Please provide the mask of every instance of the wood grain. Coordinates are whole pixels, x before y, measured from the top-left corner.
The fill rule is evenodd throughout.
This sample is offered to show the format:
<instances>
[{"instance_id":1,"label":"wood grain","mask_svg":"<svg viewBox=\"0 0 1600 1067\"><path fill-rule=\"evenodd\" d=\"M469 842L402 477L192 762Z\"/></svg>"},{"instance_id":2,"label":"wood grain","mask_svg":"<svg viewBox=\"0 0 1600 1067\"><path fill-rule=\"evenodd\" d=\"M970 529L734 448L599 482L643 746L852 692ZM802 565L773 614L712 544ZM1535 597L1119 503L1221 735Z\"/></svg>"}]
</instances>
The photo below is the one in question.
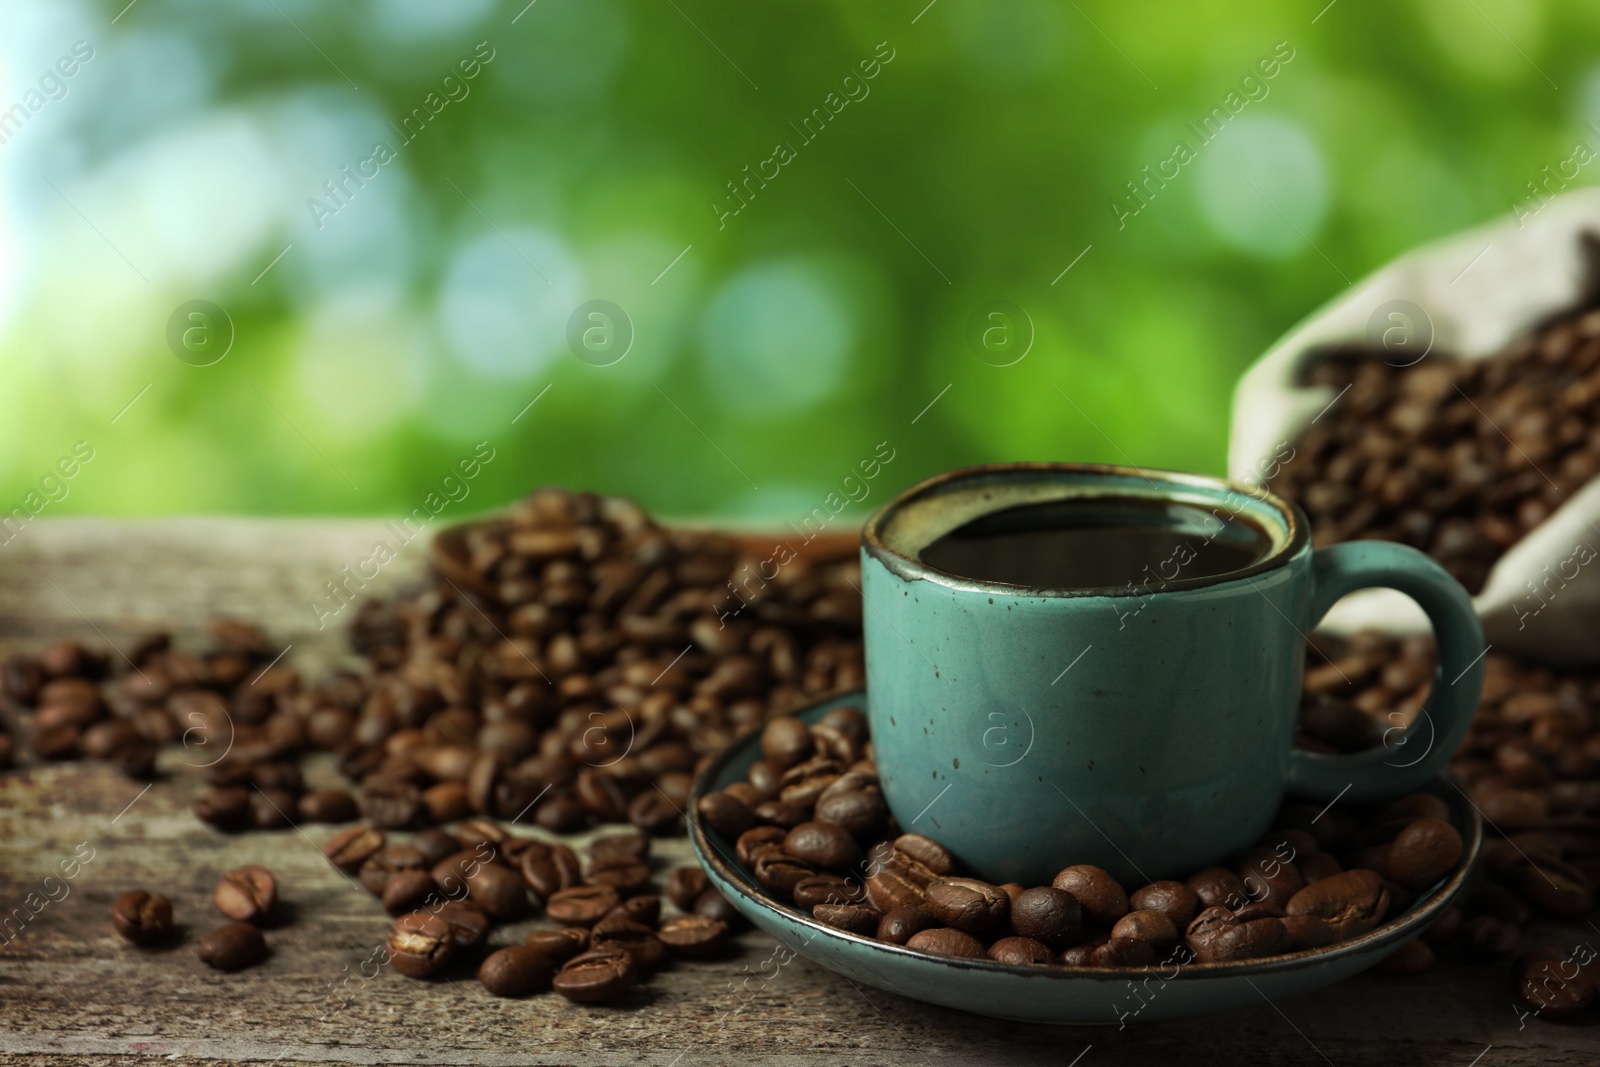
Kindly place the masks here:
<instances>
[{"instance_id":1,"label":"wood grain","mask_svg":"<svg viewBox=\"0 0 1600 1067\"><path fill-rule=\"evenodd\" d=\"M517 1002L489 998L467 968L426 984L364 968L387 925L374 900L328 865L317 852L327 827L228 837L203 827L187 811L205 755L174 748L163 755L164 779L148 790L92 763L32 766L0 776L0 911L22 908L25 925L0 947L0 1061L22 1063L94 1063L157 1055L186 1063L259 1062L474 1064L880 1064L1007 1063L1068 1065L1209 1063L1456 1064L1486 1067L1600 1062L1600 1030L1516 1018L1508 969L1445 966L1418 980L1365 974L1324 993L1273 1001L1211 1018L1118 1028L1017 1025L925 1006L848 981L796 958L772 975L775 941L752 933L730 958L676 967L649 980L622 1006L586 1009L547 995ZM381 522L188 519L165 521L40 520L0 551L0 654L62 635L124 643L138 631L159 626L196 640L208 614L229 613L261 619L298 664L335 664L344 654L339 626L319 630L308 606L322 582L367 553ZM287 920L267 933L273 955L260 967L231 976L212 972L194 959L193 940L216 919L208 897L218 872L246 861L264 864L279 874ZM187 941L163 952L140 951L114 937L108 919L111 900L138 885L170 895ZM420 573L425 554L419 541L375 580L374 592L390 590ZM71 881L46 883L63 859L94 851ZM666 866L688 861L679 839L660 848ZM332 781L331 767L313 763L307 777ZM535 920L501 931L506 941Z\"/></svg>"}]
</instances>

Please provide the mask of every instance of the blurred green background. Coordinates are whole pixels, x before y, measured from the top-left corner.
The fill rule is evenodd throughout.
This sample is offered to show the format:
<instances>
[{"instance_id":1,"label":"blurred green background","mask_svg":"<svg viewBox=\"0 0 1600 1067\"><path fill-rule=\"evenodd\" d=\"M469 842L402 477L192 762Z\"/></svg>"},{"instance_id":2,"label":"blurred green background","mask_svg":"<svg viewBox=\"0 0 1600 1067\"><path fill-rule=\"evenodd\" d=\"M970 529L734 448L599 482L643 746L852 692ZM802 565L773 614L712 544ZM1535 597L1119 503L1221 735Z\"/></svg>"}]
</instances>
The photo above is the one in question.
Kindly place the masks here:
<instances>
[{"instance_id":1,"label":"blurred green background","mask_svg":"<svg viewBox=\"0 0 1600 1067\"><path fill-rule=\"evenodd\" d=\"M1579 144L1600 145L1600 4L1546 0L1196 0L915 0L742 4L714 0L231 0L9 0L0 7L0 508L10 513L79 440L95 452L40 513L398 514L412 509L484 440L495 450L457 510L488 509L547 481L632 495L660 513L780 522L809 512L884 441L894 453L861 509L922 476L960 464L1011 459L1083 459L1222 471L1231 385L1243 368L1300 317L1409 246L1503 215ZM1140 205L1126 185L1163 165L1183 139L1196 154ZM233 339L217 363L227 324L174 312L197 299L224 310ZM1190 128L1217 107L1229 118L1208 144Z\"/></svg>"}]
</instances>

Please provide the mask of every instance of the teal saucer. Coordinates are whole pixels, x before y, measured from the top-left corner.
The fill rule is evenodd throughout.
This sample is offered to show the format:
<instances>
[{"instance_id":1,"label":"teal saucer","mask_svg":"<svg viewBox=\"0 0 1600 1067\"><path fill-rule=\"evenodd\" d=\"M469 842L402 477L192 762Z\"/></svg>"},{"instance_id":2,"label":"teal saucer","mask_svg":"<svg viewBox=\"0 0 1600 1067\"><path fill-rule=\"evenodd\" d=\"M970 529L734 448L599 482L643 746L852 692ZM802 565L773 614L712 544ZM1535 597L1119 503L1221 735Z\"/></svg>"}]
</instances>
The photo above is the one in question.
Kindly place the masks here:
<instances>
[{"instance_id":1,"label":"teal saucer","mask_svg":"<svg viewBox=\"0 0 1600 1067\"><path fill-rule=\"evenodd\" d=\"M1405 912L1365 935L1328 947L1251 961L1158 965L1147 970L1082 967L1022 967L981 960L935 957L832 928L770 895L735 857L734 843L712 829L697 814L698 797L744 779L749 766L760 757L758 733L752 732L728 747L698 776L689 807L689 834L696 857L716 887L742 915L798 955L847 977L908 998L977 1014L1018 1021L1071 1024L1143 1022L1200 1015L1322 989L1371 966L1425 930L1457 896L1482 843L1482 820L1463 794L1441 775L1425 788L1445 801L1466 845L1458 869L1426 892ZM812 722L834 706L866 707L865 693L856 692L829 699L796 713L803 721Z\"/></svg>"}]
</instances>

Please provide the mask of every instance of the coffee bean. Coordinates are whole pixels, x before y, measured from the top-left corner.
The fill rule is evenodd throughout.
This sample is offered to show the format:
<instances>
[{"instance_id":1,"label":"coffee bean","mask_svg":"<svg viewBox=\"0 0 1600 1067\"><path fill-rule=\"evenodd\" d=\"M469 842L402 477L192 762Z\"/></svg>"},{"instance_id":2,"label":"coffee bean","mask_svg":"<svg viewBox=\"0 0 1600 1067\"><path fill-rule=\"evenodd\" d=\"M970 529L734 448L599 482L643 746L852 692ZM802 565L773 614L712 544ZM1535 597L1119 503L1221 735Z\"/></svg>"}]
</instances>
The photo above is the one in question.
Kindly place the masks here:
<instances>
[{"instance_id":1,"label":"coffee bean","mask_svg":"<svg viewBox=\"0 0 1600 1067\"><path fill-rule=\"evenodd\" d=\"M983 958L986 953L983 943L964 931L946 927L935 927L918 932L910 937L905 944L909 949L939 955L975 958Z\"/></svg>"},{"instance_id":2,"label":"coffee bean","mask_svg":"<svg viewBox=\"0 0 1600 1067\"><path fill-rule=\"evenodd\" d=\"M810 730L798 720L787 716L776 716L767 722L761 735L760 746L764 757L779 769L786 769L802 762L811 756L814 746Z\"/></svg>"},{"instance_id":3,"label":"coffee bean","mask_svg":"<svg viewBox=\"0 0 1600 1067\"><path fill-rule=\"evenodd\" d=\"M230 871L223 875L214 889L214 902L219 911L227 917L238 922L259 923L269 915L277 902L277 887L275 878L269 871L259 865L247 865Z\"/></svg>"},{"instance_id":4,"label":"coffee bean","mask_svg":"<svg viewBox=\"0 0 1600 1067\"><path fill-rule=\"evenodd\" d=\"M1033 887L1023 891L1009 909L1011 924L1018 934L1041 942L1053 948L1061 947L1077 936L1082 926L1082 908L1077 898L1069 892L1053 887Z\"/></svg>"},{"instance_id":5,"label":"coffee bean","mask_svg":"<svg viewBox=\"0 0 1600 1067\"><path fill-rule=\"evenodd\" d=\"M746 831L738 837L735 846L735 854L739 861L748 867L753 866L756 850L763 845L781 844L787 832L774 826L759 826Z\"/></svg>"},{"instance_id":6,"label":"coffee bean","mask_svg":"<svg viewBox=\"0 0 1600 1067\"><path fill-rule=\"evenodd\" d=\"M439 895L439 889L430 872L422 869L397 872L390 877L380 895L383 908L390 916L397 916L420 908Z\"/></svg>"},{"instance_id":7,"label":"coffee bean","mask_svg":"<svg viewBox=\"0 0 1600 1067\"><path fill-rule=\"evenodd\" d=\"M1596 895L1594 885L1578 869L1558 861L1544 860L1521 865L1513 871L1512 881L1522 894L1546 912L1561 918L1577 918L1589 913L1595 907Z\"/></svg>"},{"instance_id":8,"label":"coffee bean","mask_svg":"<svg viewBox=\"0 0 1600 1067\"><path fill-rule=\"evenodd\" d=\"M400 779L369 779L363 782L362 805L366 817L378 826L391 829L409 827L417 821L423 810L420 792L414 784Z\"/></svg>"},{"instance_id":9,"label":"coffee bean","mask_svg":"<svg viewBox=\"0 0 1600 1067\"><path fill-rule=\"evenodd\" d=\"M1289 915L1314 915L1328 922L1337 940L1345 940L1371 930L1381 921L1389 905L1389 894L1380 876L1373 871L1356 869L1322 880L1297 892L1289 901L1286 910Z\"/></svg>"},{"instance_id":10,"label":"coffee bean","mask_svg":"<svg viewBox=\"0 0 1600 1067\"><path fill-rule=\"evenodd\" d=\"M1058 965L1068 967L1088 967L1093 965L1093 958L1095 951L1110 940L1109 935L1103 931L1085 932L1084 940L1061 951L1056 960Z\"/></svg>"},{"instance_id":11,"label":"coffee bean","mask_svg":"<svg viewBox=\"0 0 1600 1067\"><path fill-rule=\"evenodd\" d=\"M1462 838L1458 831L1445 820L1434 818L1422 818L1407 825L1395 838L1388 848L1383 872L1396 881L1412 889L1422 889L1448 874L1457 865L1463 850Z\"/></svg>"},{"instance_id":12,"label":"coffee bean","mask_svg":"<svg viewBox=\"0 0 1600 1067\"><path fill-rule=\"evenodd\" d=\"M658 789L653 788L637 794L628 804L627 817L630 823L652 834L662 835L679 831L682 824L682 810L678 803Z\"/></svg>"},{"instance_id":13,"label":"coffee bean","mask_svg":"<svg viewBox=\"0 0 1600 1067\"><path fill-rule=\"evenodd\" d=\"M697 805L700 814L713 829L731 839L737 838L755 825L755 818L749 806L740 801L726 791L709 793L701 797Z\"/></svg>"},{"instance_id":14,"label":"coffee bean","mask_svg":"<svg viewBox=\"0 0 1600 1067\"><path fill-rule=\"evenodd\" d=\"M881 835L887 825L889 813L886 801L878 789L856 789L824 795L816 804L815 815L817 820L842 827L857 839L870 841Z\"/></svg>"},{"instance_id":15,"label":"coffee bean","mask_svg":"<svg viewBox=\"0 0 1600 1067\"><path fill-rule=\"evenodd\" d=\"M1522 929L1518 924L1507 922L1491 915L1480 915L1468 920L1463 924L1459 941L1466 956L1470 959L1486 962L1505 957L1515 951L1521 943L1523 935Z\"/></svg>"},{"instance_id":16,"label":"coffee bean","mask_svg":"<svg viewBox=\"0 0 1600 1067\"><path fill-rule=\"evenodd\" d=\"M377 850L361 864L358 874L358 880L372 894L381 896L393 875L403 871L414 871L424 869L425 857L421 851L413 846L401 844L389 844Z\"/></svg>"},{"instance_id":17,"label":"coffee bean","mask_svg":"<svg viewBox=\"0 0 1600 1067\"><path fill-rule=\"evenodd\" d=\"M748 924L734 906L714 888L709 888L696 900L693 913L703 917L716 919L727 924L732 931L745 928Z\"/></svg>"},{"instance_id":18,"label":"coffee bean","mask_svg":"<svg viewBox=\"0 0 1600 1067\"><path fill-rule=\"evenodd\" d=\"M842 827L826 822L810 821L801 823L788 831L783 841L783 848L792 856L820 867L836 870L847 869L862 861L861 849L849 832Z\"/></svg>"},{"instance_id":19,"label":"coffee bean","mask_svg":"<svg viewBox=\"0 0 1600 1067\"><path fill-rule=\"evenodd\" d=\"M945 878L929 883L924 892L922 908L946 925L971 933L986 933L1002 925L1009 918L1010 898L996 886L971 878Z\"/></svg>"},{"instance_id":20,"label":"coffee bean","mask_svg":"<svg viewBox=\"0 0 1600 1067\"><path fill-rule=\"evenodd\" d=\"M1567 1019L1587 1014L1595 1005L1598 981L1593 967L1578 967L1571 954L1564 954L1551 946L1530 953L1519 970L1516 989L1518 997L1542 1018L1553 1020Z\"/></svg>"},{"instance_id":21,"label":"coffee bean","mask_svg":"<svg viewBox=\"0 0 1600 1067\"><path fill-rule=\"evenodd\" d=\"M550 845L538 844L527 847L520 857L519 867L524 883L542 901L547 902L556 892L577 885L582 881L579 860L569 847L560 844Z\"/></svg>"},{"instance_id":22,"label":"coffee bean","mask_svg":"<svg viewBox=\"0 0 1600 1067\"><path fill-rule=\"evenodd\" d=\"M1234 872L1220 867L1211 867L1192 875L1185 884L1195 895L1201 908L1221 907L1232 908L1241 905L1247 898L1244 884Z\"/></svg>"},{"instance_id":23,"label":"coffee bean","mask_svg":"<svg viewBox=\"0 0 1600 1067\"><path fill-rule=\"evenodd\" d=\"M233 971L248 967L258 962L265 956L267 947L263 936L258 928L246 922L233 922L210 931L202 937L197 948L197 956L201 961L218 970Z\"/></svg>"},{"instance_id":24,"label":"coffee bean","mask_svg":"<svg viewBox=\"0 0 1600 1067\"><path fill-rule=\"evenodd\" d=\"M1095 947L1089 954L1089 965L1099 967L1144 967L1155 963L1155 953L1150 941L1113 936L1108 940Z\"/></svg>"},{"instance_id":25,"label":"coffee bean","mask_svg":"<svg viewBox=\"0 0 1600 1067\"><path fill-rule=\"evenodd\" d=\"M567 960L589 949L589 931L583 927L560 927L529 931L524 940L525 945L539 951L553 961L559 962Z\"/></svg>"},{"instance_id":26,"label":"coffee bean","mask_svg":"<svg viewBox=\"0 0 1600 1067\"><path fill-rule=\"evenodd\" d=\"M409 844L423 855L423 866L431 868L454 853L459 849L459 844L454 836L441 829L433 828L420 831L412 835Z\"/></svg>"},{"instance_id":27,"label":"coffee bean","mask_svg":"<svg viewBox=\"0 0 1600 1067\"><path fill-rule=\"evenodd\" d=\"M349 827L336 833L323 845L323 853L335 867L348 874L357 872L365 862L385 846L385 837L381 830L365 825Z\"/></svg>"},{"instance_id":28,"label":"coffee bean","mask_svg":"<svg viewBox=\"0 0 1600 1067\"><path fill-rule=\"evenodd\" d=\"M688 912L693 909L695 900L709 887L709 881L703 870L698 867L686 866L674 869L668 880L666 894L669 900L681 911Z\"/></svg>"},{"instance_id":29,"label":"coffee bean","mask_svg":"<svg viewBox=\"0 0 1600 1067\"><path fill-rule=\"evenodd\" d=\"M1112 939L1126 938L1145 941L1157 948L1164 948L1175 943L1178 937L1178 930L1165 912L1152 909L1129 910L1111 929Z\"/></svg>"},{"instance_id":30,"label":"coffee bean","mask_svg":"<svg viewBox=\"0 0 1600 1067\"><path fill-rule=\"evenodd\" d=\"M495 921L508 922L521 918L528 910L527 890L522 879L518 873L497 864L482 864L473 872L464 877L471 903Z\"/></svg>"},{"instance_id":31,"label":"coffee bean","mask_svg":"<svg viewBox=\"0 0 1600 1067\"><path fill-rule=\"evenodd\" d=\"M721 920L698 915L685 915L671 918L663 922L658 932L659 939L675 954L691 958L699 958L715 954L727 941L729 929L727 924Z\"/></svg>"},{"instance_id":32,"label":"coffee bean","mask_svg":"<svg viewBox=\"0 0 1600 1067\"><path fill-rule=\"evenodd\" d=\"M593 926L622 901L619 893L612 887L601 885L578 885L556 891L545 902L547 913L551 919L564 925Z\"/></svg>"},{"instance_id":33,"label":"coffee bean","mask_svg":"<svg viewBox=\"0 0 1600 1067\"><path fill-rule=\"evenodd\" d=\"M1292 896L1306 885L1304 879L1290 858L1295 854L1290 850L1259 847L1245 851L1238 874L1249 900L1266 902L1280 908L1285 907Z\"/></svg>"},{"instance_id":34,"label":"coffee bean","mask_svg":"<svg viewBox=\"0 0 1600 1067\"><path fill-rule=\"evenodd\" d=\"M893 848L897 856L913 860L931 873L933 877L943 877L954 873L956 866L953 856L941 844L921 834L905 833L896 838L893 843Z\"/></svg>"},{"instance_id":35,"label":"coffee bean","mask_svg":"<svg viewBox=\"0 0 1600 1067\"><path fill-rule=\"evenodd\" d=\"M0 692L25 707L31 707L37 703L39 691L44 682L45 673L39 657L20 652L9 655L0 664Z\"/></svg>"},{"instance_id":36,"label":"coffee bean","mask_svg":"<svg viewBox=\"0 0 1600 1067\"><path fill-rule=\"evenodd\" d=\"M1198 896L1184 883L1173 881L1159 881L1142 887L1129 896L1129 905L1132 910L1152 909L1164 912L1177 930L1183 930L1199 911L1200 906Z\"/></svg>"},{"instance_id":37,"label":"coffee bean","mask_svg":"<svg viewBox=\"0 0 1600 1067\"><path fill-rule=\"evenodd\" d=\"M554 977L553 986L555 991L570 1001L587 1004L608 1002L624 994L637 982L638 969L633 959L627 952L610 948L590 950L568 961Z\"/></svg>"},{"instance_id":38,"label":"coffee bean","mask_svg":"<svg viewBox=\"0 0 1600 1067\"><path fill-rule=\"evenodd\" d=\"M131 890L122 894L115 900L112 910L112 922L117 933L135 945L148 946L161 943L171 935L173 924L171 903L166 897L143 890Z\"/></svg>"},{"instance_id":39,"label":"coffee bean","mask_svg":"<svg viewBox=\"0 0 1600 1067\"><path fill-rule=\"evenodd\" d=\"M658 924L661 910L661 902L658 896L648 894L626 898L606 918L616 915L620 915L653 928Z\"/></svg>"},{"instance_id":40,"label":"coffee bean","mask_svg":"<svg viewBox=\"0 0 1600 1067\"><path fill-rule=\"evenodd\" d=\"M835 928L866 936L873 936L876 932L881 914L869 906L858 904L836 904L822 903L815 905L811 912L818 921Z\"/></svg>"},{"instance_id":41,"label":"coffee bean","mask_svg":"<svg viewBox=\"0 0 1600 1067\"><path fill-rule=\"evenodd\" d=\"M1128 897L1120 884L1102 869L1091 865L1078 865L1065 868L1055 876L1052 885L1073 895L1081 904L1084 924L1110 929L1129 909Z\"/></svg>"},{"instance_id":42,"label":"coffee bean","mask_svg":"<svg viewBox=\"0 0 1600 1067\"><path fill-rule=\"evenodd\" d=\"M1296 863L1306 884L1308 885L1343 872L1344 868L1336 858L1325 852L1317 852Z\"/></svg>"},{"instance_id":43,"label":"coffee bean","mask_svg":"<svg viewBox=\"0 0 1600 1067\"><path fill-rule=\"evenodd\" d=\"M618 909L607 915L591 929L590 938L591 950L610 948L621 949L630 955L641 972L648 972L663 963L666 957L666 948L652 927L629 918Z\"/></svg>"},{"instance_id":44,"label":"coffee bean","mask_svg":"<svg viewBox=\"0 0 1600 1067\"><path fill-rule=\"evenodd\" d=\"M905 945L914 934L938 926L938 921L921 907L911 906L896 908L883 914L879 920L875 936L880 940L895 944Z\"/></svg>"},{"instance_id":45,"label":"coffee bean","mask_svg":"<svg viewBox=\"0 0 1600 1067\"><path fill-rule=\"evenodd\" d=\"M885 913L901 908L920 907L924 901L923 887L896 869L884 869L870 876L866 881L867 897L872 906Z\"/></svg>"},{"instance_id":46,"label":"coffee bean","mask_svg":"<svg viewBox=\"0 0 1600 1067\"><path fill-rule=\"evenodd\" d=\"M859 881L849 880L836 874L820 874L807 877L796 884L792 892L792 898L796 907L804 911L809 911L820 904L859 904L865 900L865 888Z\"/></svg>"},{"instance_id":47,"label":"coffee bean","mask_svg":"<svg viewBox=\"0 0 1600 1067\"><path fill-rule=\"evenodd\" d=\"M446 923L449 929L455 951L461 954L477 950L486 943L492 925L488 916L470 904L458 901L446 901L428 906L427 911Z\"/></svg>"},{"instance_id":48,"label":"coffee bean","mask_svg":"<svg viewBox=\"0 0 1600 1067\"><path fill-rule=\"evenodd\" d=\"M1262 918L1283 918L1287 914L1285 909L1276 904L1265 901L1253 901L1234 910L1235 917L1241 922L1246 922Z\"/></svg>"},{"instance_id":49,"label":"coffee bean","mask_svg":"<svg viewBox=\"0 0 1600 1067\"><path fill-rule=\"evenodd\" d=\"M1334 943L1335 939L1334 930L1326 920L1320 917L1311 915L1289 915L1282 918L1285 931L1287 950L1292 951L1321 948Z\"/></svg>"},{"instance_id":50,"label":"coffee bean","mask_svg":"<svg viewBox=\"0 0 1600 1067\"><path fill-rule=\"evenodd\" d=\"M411 978L427 978L441 970L453 958L456 942L451 925L443 919L426 911L416 911L397 918L391 926L387 941L387 949L392 964L399 973Z\"/></svg>"},{"instance_id":51,"label":"coffee bean","mask_svg":"<svg viewBox=\"0 0 1600 1067\"><path fill-rule=\"evenodd\" d=\"M1374 970L1389 974L1400 975L1417 975L1432 969L1435 962L1435 955L1426 942L1416 938L1404 944L1388 955L1375 966Z\"/></svg>"},{"instance_id":52,"label":"coffee bean","mask_svg":"<svg viewBox=\"0 0 1600 1067\"><path fill-rule=\"evenodd\" d=\"M251 791L240 787L207 789L194 803L193 811L198 818L220 830L236 831L244 828L250 820L253 795Z\"/></svg>"},{"instance_id":53,"label":"coffee bean","mask_svg":"<svg viewBox=\"0 0 1600 1067\"><path fill-rule=\"evenodd\" d=\"M987 953L989 958L1001 963L1017 966L1038 966L1049 965L1054 961L1050 948L1038 941L1027 937L1013 936L1000 939L990 946Z\"/></svg>"},{"instance_id":54,"label":"coffee bean","mask_svg":"<svg viewBox=\"0 0 1600 1067\"><path fill-rule=\"evenodd\" d=\"M489 994L504 997L519 997L550 989L555 970L554 964L548 956L534 948L523 946L510 946L496 951L488 956L479 967L478 978Z\"/></svg>"},{"instance_id":55,"label":"coffee bean","mask_svg":"<svg viewBox=\"0 0 1600 1067\"><path fill-rule=\"evenodd\" d=\"M301 820L310 822L339 823L352 821L358 817L359 807L354 797L347 791L340 789L324 789L307 792L298 798L296 809Z\"/></svg>"}]
</instances>

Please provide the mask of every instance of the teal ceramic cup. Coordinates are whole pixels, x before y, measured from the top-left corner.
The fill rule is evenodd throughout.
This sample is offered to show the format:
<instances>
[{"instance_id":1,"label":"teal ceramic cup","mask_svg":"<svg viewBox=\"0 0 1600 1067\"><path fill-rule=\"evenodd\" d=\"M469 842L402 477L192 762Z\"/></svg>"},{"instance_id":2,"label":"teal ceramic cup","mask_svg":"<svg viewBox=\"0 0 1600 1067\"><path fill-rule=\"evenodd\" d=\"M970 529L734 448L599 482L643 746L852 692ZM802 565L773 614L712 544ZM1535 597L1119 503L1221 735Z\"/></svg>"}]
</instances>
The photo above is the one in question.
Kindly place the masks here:
<instances>
[{"instance_id":1,"label":"teal ceramic cup","mask_svg":"<svg viewBox=\"0 0 1600 1067\"><path fill-rule=\"evenodd\" d=\"M1286 793L1330 803L1384 799L1415 790L1443 767L1466 733L1481 692L1484 647L1481 629L1464 589L1425 554L1397 544L1364 540L1312 551L1306 518L1298 507L1262 489L1196 475L1095 465L1022 463L955 470L916 485L886 504L863 528L862 561L869 714L876 762L886 799L901 828L934 836L975 872L996 883L1047 884L1065 865L1095 863L1130 885L1195 871L1253 844L1269 827ZM1242 569L1206 576L1163 564L1122 588L1039 588L956 576L924 563L919 554L946 533L1003 508L1099 497L1128 498L1212 516L1218 530L1242 521L1267 539L1260 557ZM1410 595L1428 614L1438 646L1440 663L1425 708L1409 728L1389 730L1381 747L1347 756L1315 753L1293 747L1307 635L1339 597L1374 585Z\"/></svg>"}]
</instances>

